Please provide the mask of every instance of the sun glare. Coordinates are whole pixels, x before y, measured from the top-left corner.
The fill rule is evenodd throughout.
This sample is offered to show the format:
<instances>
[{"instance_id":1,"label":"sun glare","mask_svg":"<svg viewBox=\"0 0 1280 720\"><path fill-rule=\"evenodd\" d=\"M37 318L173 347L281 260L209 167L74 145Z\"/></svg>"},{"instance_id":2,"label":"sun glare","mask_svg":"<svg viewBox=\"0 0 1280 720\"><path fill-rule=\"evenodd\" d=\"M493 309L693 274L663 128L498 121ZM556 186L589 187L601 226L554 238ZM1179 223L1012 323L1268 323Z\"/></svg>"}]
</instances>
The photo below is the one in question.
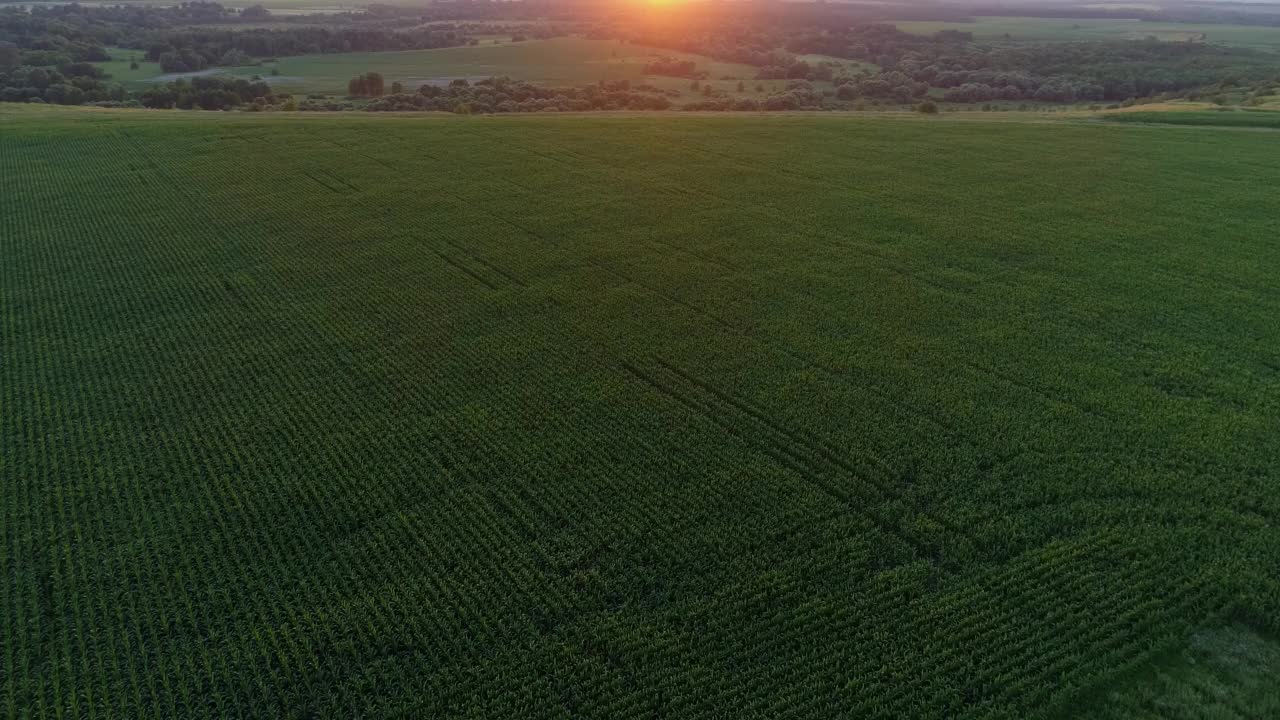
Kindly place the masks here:
<instances>
[{"instance_id":1,"label":"sun glare","mask_svg":"<svg viewBox=\"0 0 1280 720\"><path fill-rule=\"evenodd\" d=\"M677 18L683 17L690 6L689 0L635 0L633 5L638 20L659 23L665 26L678 21Z\"/></svg>"}]
</instances>

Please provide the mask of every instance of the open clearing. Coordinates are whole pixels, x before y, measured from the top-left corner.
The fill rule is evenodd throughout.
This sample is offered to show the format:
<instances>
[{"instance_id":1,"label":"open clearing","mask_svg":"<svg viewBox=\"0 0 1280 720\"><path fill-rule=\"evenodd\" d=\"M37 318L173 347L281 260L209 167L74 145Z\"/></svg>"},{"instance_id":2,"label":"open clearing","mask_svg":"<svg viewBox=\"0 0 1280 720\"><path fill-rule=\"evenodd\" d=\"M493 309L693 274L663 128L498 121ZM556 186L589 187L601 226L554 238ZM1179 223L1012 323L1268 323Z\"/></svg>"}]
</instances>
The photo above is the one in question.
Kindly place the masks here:
<instances>
[{"instance_id":1,"label":"open clearing","mask_svg":"<svg viewBox=\"0 0 1280 720\"><path fill-rule=\"evenodd\" d=\"M0 106L0 522L7 579L0 601L4 707L40 718L96 716L537 717L1041 717L1143 708L1148 697L1195 717L1195 688L1212 682L1227 708L1269 707L1280 601L1280 446L1275 436L1280 410L1280 135L1267 131L1043 121L827 116L529 116L496 118L205 114ZM1219 658L1202 673L1178 659Z\"/></svg>"},{"instance_id":2,"label":"open clearing","mask_svg":"<svg viewBox=\"0 0 1280 720\"><path fill-rule=\"evenodd\" d=\"M92 63L109 74L112 80L121 83L131 89L146 88L157 77L163 74L160 64L156 62L147 62L145 59L146 51L124 48L107 48L107 53L112 57L110 61ZM136 61L139 68L131 69L131 63Z\"/></svg>"}]
</instances>

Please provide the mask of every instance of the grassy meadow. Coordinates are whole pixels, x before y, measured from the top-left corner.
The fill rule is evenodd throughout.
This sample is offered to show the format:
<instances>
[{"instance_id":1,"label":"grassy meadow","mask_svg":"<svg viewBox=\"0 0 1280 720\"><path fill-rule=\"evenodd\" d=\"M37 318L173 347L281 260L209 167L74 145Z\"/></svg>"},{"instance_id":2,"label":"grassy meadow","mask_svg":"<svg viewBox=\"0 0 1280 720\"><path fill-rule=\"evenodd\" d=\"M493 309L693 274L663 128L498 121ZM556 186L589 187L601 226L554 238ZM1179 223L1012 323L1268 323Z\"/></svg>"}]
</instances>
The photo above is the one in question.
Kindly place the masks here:
<instances>
[{"instance_id":1,"label":"grassy meadow","mask_svg":"<svg viewBox=\"0 0 1280 720\"><path fill-rule=\"evenodd\" d=\"M111 80L121 83L131 90L137 90L144 89L152 84L152 79L164 74L158 62L149 62L145 60L146 51L124 48L107 48L107 53L112 57L110 61L93 63L110 75ZM135 69L130 66L135 60L139 67Z\"/></svg>"},{"instance_id":2,"label":"grassy meadow","mask_svg":"<svg viewBox=\"0 0 1280 720\"><path fill-rule=\"evenodd\" d=\"M1280 146L1271 132L949 117L615 115L488 117L215 114L46 108L0 105L0 524L4 529L2 706L9 717L445 716L464 717L814 717L1124 717L1155 702L1176 717L1199 717L1206 683L1227 709L1276 707L1268 677L1279 631L1280 291L1272 271L1280 261Z\"/></svg>"}]
</instances>

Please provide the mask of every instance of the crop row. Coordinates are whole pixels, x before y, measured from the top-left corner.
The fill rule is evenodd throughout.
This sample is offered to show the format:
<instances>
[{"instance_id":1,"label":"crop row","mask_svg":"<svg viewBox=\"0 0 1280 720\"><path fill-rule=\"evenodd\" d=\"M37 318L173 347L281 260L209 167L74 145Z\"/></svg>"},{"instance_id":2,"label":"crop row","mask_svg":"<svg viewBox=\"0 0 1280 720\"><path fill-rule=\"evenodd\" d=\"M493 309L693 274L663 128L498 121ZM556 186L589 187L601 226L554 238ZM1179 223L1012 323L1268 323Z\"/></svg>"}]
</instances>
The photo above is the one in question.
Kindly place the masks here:
<instances>
[{"instance_id":1,"label":"crop row","mask_svg":"<svg viewBox=\"0 0 1280 720\"><path fill-rule=\"evenodd\" d=\"M850 125L862 149L839 144L835 126L799 127L790 152L828 164L788 161L767 143L778 127L744 121L729 140L679 121L619 145L612 125L582 118L575 134L533 118L512 125L335 119L302 127L234 118L185 124L150 118L101 128L26 129L0 137L0 300L5 308L0 393L0 481L4 486L3 694L7 716L166 717L257 715L718 716L1021 717L1064 706L1237 608L1240 589L1265 606L1275 500L1266 488L1276 450L1258 439L1276 395L1202 349L1212 334L1202 322L1170 327L1091 314L1094 303L1161 293L1190 270L1171 254L1129 295L1071 247L1087 229L1064 231L1062 277L993 272L1019 254L978 231L1017 216L1045 243L1056 228L1025 205L980 208L962 231L908 203L893 181L940 193L934 212L957 212L959 166L941 160L938 181L887 164L900 137ZM1203 358L1209 400L1174 399L1125 368L1142 343ZM1046 372L1043 355L1062 338L1079 341L1084 359ZM1043 199L1051 180L1025 169L1029 181L1002 191ZM912 158L927 157L936 141L908 128ZM1161 193L1210 192L1151 175ZM951 128L953 141L994 149L986 137ZM920 255L922 233L948 239L934 254ZM1243 365L1254 369L1260 350L1238 340ZM1229 419L1220 404L1254 393ZM1079 180L1075 163L1057 157L1060 173ZM959 264L961 246L988 254ZM1118 340L1136 322L1147 338Z\"/></svg>"}]
</instances>

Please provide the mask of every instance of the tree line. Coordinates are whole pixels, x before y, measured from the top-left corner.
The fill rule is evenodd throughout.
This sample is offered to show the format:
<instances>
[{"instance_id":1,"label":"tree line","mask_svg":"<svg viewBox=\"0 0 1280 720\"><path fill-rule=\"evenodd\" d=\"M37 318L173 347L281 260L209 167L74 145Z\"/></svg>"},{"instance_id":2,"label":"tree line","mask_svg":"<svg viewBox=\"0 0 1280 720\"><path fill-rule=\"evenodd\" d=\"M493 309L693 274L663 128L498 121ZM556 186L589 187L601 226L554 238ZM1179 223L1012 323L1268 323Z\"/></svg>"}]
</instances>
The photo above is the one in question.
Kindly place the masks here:
<instances>
[{"instance_id":1,"label":"tree line","mask_svg":"<svg viewBox=\"0 0 1280 720\"><path fill-rule=\"evenodd\" d=\"M440 111L460 114L616 110L662 110L672 108L671 93L647 84L634 84L627 80L604 81L582 87L546 87L506 77L492 77L472 83L465 79L456 79L445 85L423 84L415 92L389 95L367 104L362 109L373 111ZM309 107L305 102L299 109L331 109L327 107Z\"/></svg>"},{"instance_id":2,"label":"tree line","mask_svg":"<svg viewBox=\"0 0 1280 720\"><path fill-rule=\"evenodd\" d=\"M643 68L643 73L647 75L657 75L690 79L698 79L705 78L708 73L698 70L695 61L680 59L668 56L663 56L646 63Z\"/></svg>"},{"instance_id":3,"label":"tree line","mask_svg":"<svg viewBox=\"0 0 1280 720\"><path fill-rule=\"evenodd\" d=\"M141 104L146 108L166 109L175 108L187 110L226 110L254 104L261 106L272 105L278 101L292 99L287 94L279 99L265 82L214 76L210 77L197 77L159 84L142 92L140 99Z\"/></svg>"}]
</instances>

